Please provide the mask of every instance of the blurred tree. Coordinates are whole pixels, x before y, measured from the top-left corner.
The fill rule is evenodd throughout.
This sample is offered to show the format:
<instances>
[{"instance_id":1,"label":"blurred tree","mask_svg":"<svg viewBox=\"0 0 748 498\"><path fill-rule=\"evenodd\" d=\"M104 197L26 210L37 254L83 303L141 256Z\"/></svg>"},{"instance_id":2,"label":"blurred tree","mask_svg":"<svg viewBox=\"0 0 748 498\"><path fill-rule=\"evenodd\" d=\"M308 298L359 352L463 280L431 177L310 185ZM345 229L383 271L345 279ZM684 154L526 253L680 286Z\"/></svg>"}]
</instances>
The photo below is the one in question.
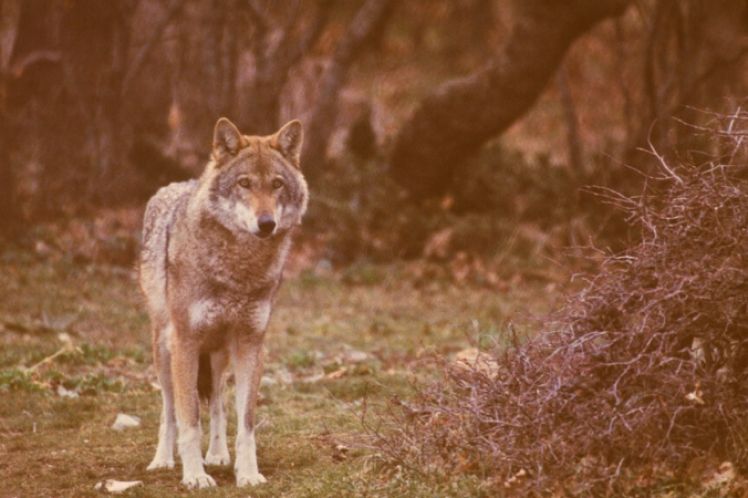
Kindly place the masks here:
<instances>
[{"instance_id":1,"label":"blurred tree","mask_svg":"<svg viewBox=\"0 0 748 498\"><path fill-rule=\"evenodd\" d=\"M672 127L668 119L672 116L688 120L689 108L719 109L727 103L723 101L729 95L745 96L746 73L744 63L748 54L748 0L683 1L661 0L654 3L640 6L651 20L646 33L646 42L642 73L645 101L639 121L639 127L630 146L636 147L648 139L661 148L688 148L694 136L691 129ZM726 106L733 109L734 102Z\"/></svg>"},{"instance_id":2,"label":"blurred tree","mask_svg":"<svg viewBox=\"0 0 748 498\"><path fill-rule=\"evenodd\" d=\"M478 147L510 125L530 108L553 76L572 42L602 19L621 14L629 0L575 0L568 2L553 0L515 0L513 4L515 18L513 31L505 45L487 65L471 75L444 83L424 99L410 119L405 122L396 138L390 161L391 172L395 179L416 196L423 197L442 193L465 156L474 152Z\"/></svg>"},{"instance_id":3,"label":"blurred tree","mask_svg":"<svg viewBox=\"0 0 748 498\"><path fill-rule=\"evenodd\" d=\"M126 109L136 82L147 60L160 41L165 29L181 11L186 0L171 0L163 5L162 16L149 26L150 31L142 29L136 23L136 10L140 2L133 0L119 0L110 5L94 0L78 0L65 9L62 19L62 35L63 71L68 92L76 98L78 107L85 116L84 129L88 138L87 145L94 174L90 175L89 192L96 201L104 198L109 194L112 171L121 166L129 141L124 138L126 121L122 111ZM136 33L142 35L141 45L134 47L132 41Z\"/></svg>"},{"instance_id":4,"label":"blurred tree","mask_svg":"<svg viewBox=\"0 0 748 498\"><path fill-rule=\"evenodd\" d=\"M324 162L328 139L331 134L336 119L339 93L346 81L349 68L364 49L373 45L383 31L392 10L393 0L367 0L359 9L335 48L335 52L320 78L318 95L306 127L305 145L302 154L302 162L309 177L312 182L319 173L320 165Z\"/></svg>"},{"instance_id":5,"label":"blurred tree","mask_svg":"<svg viewBox=\"0 0 748 498\"><path fill-rule=\"evenodd\" d=\"M15 189L14 172L11 165L12 127L11 122L12 118L8 111L8 85L10 78L10 64L18 32L21 8L20 0L4 0L0 5L0 236L11 234L20 221L15 198Z\"/></svg>"},{"instance_id":6,"label":"blurred tree","mask_svg":"<svg viewBox=\"0 0 748 498\"><path fill-rule=\"evenodd\" d=\"M305 127L304 166L316 188L329 152L348 159L374 156L379 143L389 144L391 174L418 197L441 193L469 154L513 123L511 148L530 158L545 153L550 160L530 163L542 172L546 166L570 162L559 197L581 183L638 188L628 169L619 173L606 156L643 164L626 156L651 138L659 150L688 150L693 134L678 135L669 122L672 115L689 121L688 107L715 108L744 96L748 43L747 0L641 0L609 26L598 21L624 11L628 0L416 0L398 3L393 0L320 0L316 2L259 0L0 0L0 203L5 223L16 218L51 219L101 205L139 202L161 184L196 174L205 164L211 128L218 115L229 115L248 133L269 133L290 117L302 117ZM334 178L349 188L331 193L315 188L321 197L366 188L372 175L382 175L378 161L365 176L353 161ZM505 163L491 158L499 173L491 181L502 182ZM474 72L466 77L435 86L456 74ZM574 47L559 74L558 67L573 42ZM541 93L545 104L528 113ZM534 181L522 183L526 190L537 190ZM519 203L522 194L504 193Z\"/></svg>"},{"instance_id":7,"label":"blurred tree","mask_svg":"<svg viewBox=\"0 0 748 498\"><path fill-rule=\"evenodd\" d=\"M254 75L251 86L246 91L251 97L251 104L248 108L242 124L243 129L252 134L268 134L276 130L279 124L280 97L291 70L310 50L322 33L328 20L332 4L331 0L323 0L314 3L312 11L302 15L305 6L298 0L287 2L262 2L258 0L247 0L244 4L251 18L253 31L251 49L254 56Z\"/></svg>"},{"instance_id":8,"label":"blurred tree","mask_svg":"<svg viewBox=\"0 0 748 498\"><path fill-rule=\"evenodd\" d=\"M370 158L376 154L377 138L372 126L371 106L367 103L359 116L353 123L349 129L346 145L349 150L360 160L365 160Z\"/></svg>"}]
</instances>

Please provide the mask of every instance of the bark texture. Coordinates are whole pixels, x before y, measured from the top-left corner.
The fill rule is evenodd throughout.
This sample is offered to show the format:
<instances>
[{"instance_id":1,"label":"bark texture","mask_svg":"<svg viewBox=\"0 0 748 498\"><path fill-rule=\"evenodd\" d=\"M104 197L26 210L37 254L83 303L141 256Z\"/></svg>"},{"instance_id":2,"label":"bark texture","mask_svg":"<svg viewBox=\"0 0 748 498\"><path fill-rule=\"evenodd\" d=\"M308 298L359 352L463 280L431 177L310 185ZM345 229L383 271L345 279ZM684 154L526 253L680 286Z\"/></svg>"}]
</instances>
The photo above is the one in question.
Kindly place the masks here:
<instances>
[{"instance_id":1,"label":"bark texture","mask_svg":"<svg viewBox=\"0 0 748 498\"><path fill-rule=\"evenodd\" d=\"M337 45L333 57L320 78L318 95L311 113L309 121L306 125L306 136L301 162L309 179L314 180L324 162L328 141L336 120L338 107L338 95L347 78L350 67L365 48L372 46L383 31L393 7L393 0L367 0L358 10L348 28Z\"/></svg>"},{"instance_id":2,"label":"bark texture","mask_svg":"<svg viewBox=\"0 0 748 498\"><path fill-rule=\"evenodd\" d=\"M427 197L443 193L453 174L461 167L461 159L510 125L531 107L555 73L571 43L602 19L622 13L629 0L514 0L514 9L516 21L508 41L494 58L478 71L465 77L445 82L424 100L398 134L390 157L391 175L416 197Z\"/></svg>"}]
</instances>

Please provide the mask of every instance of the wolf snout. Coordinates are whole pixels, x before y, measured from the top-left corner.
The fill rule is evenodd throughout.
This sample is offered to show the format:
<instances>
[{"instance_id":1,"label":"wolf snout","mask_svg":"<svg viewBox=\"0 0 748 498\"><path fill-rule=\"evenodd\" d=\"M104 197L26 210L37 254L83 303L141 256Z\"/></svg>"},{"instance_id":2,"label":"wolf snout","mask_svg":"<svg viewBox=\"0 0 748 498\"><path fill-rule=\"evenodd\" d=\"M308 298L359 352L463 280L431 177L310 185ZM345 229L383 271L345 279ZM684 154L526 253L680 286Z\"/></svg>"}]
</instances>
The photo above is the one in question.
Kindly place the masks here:
<instances>
[{"instance_id":1,"label":"wolf snout","mask_svg":"<svg viewBox=\"0 0 748 498\"><path fill-rule=\"evenodd\" d=\"M276 227L276 223L272 215L268 214L261 214L258 218L257 224L259 230L258 235L263 238L272 235Z\"/></svg>"}]
</instances>

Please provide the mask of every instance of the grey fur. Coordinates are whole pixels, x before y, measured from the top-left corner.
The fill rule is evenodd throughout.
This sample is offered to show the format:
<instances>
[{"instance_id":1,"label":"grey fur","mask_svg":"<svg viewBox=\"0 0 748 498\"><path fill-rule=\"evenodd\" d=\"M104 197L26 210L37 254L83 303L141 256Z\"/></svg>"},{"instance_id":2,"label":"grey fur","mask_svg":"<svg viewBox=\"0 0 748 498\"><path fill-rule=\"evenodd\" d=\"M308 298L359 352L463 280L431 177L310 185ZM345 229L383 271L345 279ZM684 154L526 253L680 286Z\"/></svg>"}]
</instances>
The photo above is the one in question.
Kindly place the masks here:
<instances>
[{"instance_id":1,"label":"grey fur","mask_svg":"<svg viewBox=\"0 0 748 498\"><path fill-rule=\"evenodd\" d=\"M220 418L211 427L211 438L206 463L224 464L229 460L221 395L224 370L230 358L237 383L237 410L239 423L236 469L238 486L265 482L257 470L254 436L255 403L262 366L262 343L275 293L279 285L294 231L306 209L308 195L306 183L298 167L298 153L302 141L300 124L294 121L269 138L232 135L236 128L223 118L217 123L212 159L199 179L169 185L159 190L146 207L140 263L140 279L152 325L154 361L162 389L163 406L158 450L149 468L172 467L176 420L179 424L179 447L183 465L183 483L190 487L202 487L216 484L205 472L199 452L199 434L197 388L197 359L200 354L210 354L212 369L211 416ZM256 220L260 213L273 218L276 225L271 234L259 231Z\"/></svg>"}]
</instances>

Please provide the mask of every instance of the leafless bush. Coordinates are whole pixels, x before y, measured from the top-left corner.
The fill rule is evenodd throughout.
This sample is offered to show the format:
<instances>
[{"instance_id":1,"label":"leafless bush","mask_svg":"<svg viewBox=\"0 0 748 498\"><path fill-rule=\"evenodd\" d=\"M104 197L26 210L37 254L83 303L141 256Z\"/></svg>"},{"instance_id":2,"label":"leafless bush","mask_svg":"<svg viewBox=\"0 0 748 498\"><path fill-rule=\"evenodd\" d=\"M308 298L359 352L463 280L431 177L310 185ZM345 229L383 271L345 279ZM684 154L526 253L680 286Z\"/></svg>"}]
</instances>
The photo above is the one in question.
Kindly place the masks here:
<instances>
[{"instance_id":1,"label":"leafless bush","mask_svg":"<svg viewBox=\"0 0 748 498\"><path fill-rule=\"evenodd\" d=\"M378 438L381 451L401 464L427 471L474 472L503 488L542 494L563 490L595 495L646 488L665 478L678 478L694 457L710 456L729 460L739 467L748 465L745 419L748 414L748 381L745 377L748 354L748 182L742 179L746 171L744 143L748 114L739 111L730 116L715 116L718 158L698 165L666 160L652 149L662 166L663 176L639 198L624 198L608 191L607 198L623 207L642 231L641 242L623 253L606 257L598 274L587 278L584 289L570 297L565 308L545 322L545 332L528 342L494 354L497 369L463 368L442 359L446 380L419 389L414 401L395 403L391 430Z\"/></svg>"}]
</instances>

